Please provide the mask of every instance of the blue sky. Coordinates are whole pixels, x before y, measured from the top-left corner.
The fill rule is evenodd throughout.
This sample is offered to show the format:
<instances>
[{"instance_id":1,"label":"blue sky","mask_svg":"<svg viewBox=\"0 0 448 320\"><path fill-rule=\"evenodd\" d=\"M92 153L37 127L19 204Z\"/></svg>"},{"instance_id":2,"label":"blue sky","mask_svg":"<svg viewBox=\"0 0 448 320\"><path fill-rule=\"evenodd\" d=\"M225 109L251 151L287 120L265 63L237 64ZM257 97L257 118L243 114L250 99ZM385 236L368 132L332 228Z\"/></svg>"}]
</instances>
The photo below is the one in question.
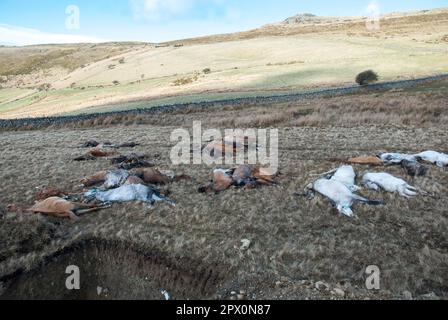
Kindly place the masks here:
<instances>
[{"instance_id":1,"label":"blue sky","mask_svg":"<svg viewBox=\"0 0 448 320\"><path fill-rule=\"evenodd\" d=\"M269 23L279 21L296 14L305 12L320 15L344 16L365 15L366 9L373 0L348 0L344 1L318 0L279 0L271 1L249 0L81 0L0 0L0 43L20 45L38 43L116 41L141 41L158 42L211 34L248 30ZM382 13L444 7L448 6L448 0L375 0ZM75 5L79 10L79 23L73 28L67 28L66 20L73 17L73 10L67 15L66 10L69 5Z\"/></svg>"}]
</instances>

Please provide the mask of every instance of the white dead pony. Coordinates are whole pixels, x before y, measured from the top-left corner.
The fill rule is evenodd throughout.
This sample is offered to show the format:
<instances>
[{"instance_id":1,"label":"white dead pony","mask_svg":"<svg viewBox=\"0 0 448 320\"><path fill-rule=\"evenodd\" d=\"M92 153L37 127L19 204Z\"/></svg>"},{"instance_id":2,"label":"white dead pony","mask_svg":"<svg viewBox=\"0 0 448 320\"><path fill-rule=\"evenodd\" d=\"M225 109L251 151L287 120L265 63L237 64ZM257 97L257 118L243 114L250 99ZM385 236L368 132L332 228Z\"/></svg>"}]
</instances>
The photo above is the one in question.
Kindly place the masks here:
<instances>
[{"instance_id":1,"label":"white dead pony","mask_svg":"<svg viewBox=\"0 0 448 320\"><path fill-rule=\"evenodd\" d=\"M447 154L441 153L434 151L425 151L414 156L424 161L432 163L442 168L448 166L448 156Z\"/></svg>"},{"instance_id":2,"label":"white dead pony","mask_svg":"<svg viewBox=\"0 0 448 320\"><path fill-rule=\"evenodd\" d=\"M393 176L387 173L382 172L380 173L367 173L364 175L362 180L364 185L368 188L378 191L378 190L382 189L388 192L397 192L402 196L407 198L418 195L418 189L409 185L407 182L402 179Z\"/></svg>"},{"instance_id":3,"label":"white dead pony","mask_svg":"<svg viewBox=\"0 0 448 320\"><path fill-rule=\"evenodd\" d=\"M360 187L356 186L355 183L356 174L352 166L347 165L343 165L345 166L341 166L331 177L331 180L338 181L342 183L353 192L359 191Z\"/></svg>"},{"instance_id":4,"label":"white dead pony","mask_svg":"<svg viewBox=\"0 0 448 320\"><path fill-rule=\"evenodd\" d=\"M370 205L381 205L384 203L382 201L370 200L355 194L344 184L341 182L336 180L322 178L313 183L313 190L324 196L328 198L338 211L345 215L352 218L354 214L351 208L355 202L359 202L364 203Z\"/></svg>"},{"instance_id":5,"label":"white dead pony","mask_svg":"<svg viewBox=\"0 0 448 320\"><path fill-rule=\"evenodd\" d=\"M404 154L400 153L383 153L385 154L381 154L379 157L384 163L389 164L398 164L402 163L403 160L414 162L417 160L415 156L413 155Z\"/></svg>"},{"instance_id":6,"label":"white dead pony","mask_svg":"<svg viewBox=\"0 0 448 320\"><path fill-rule=\"evenodd\" d=\"M175 203L168 199L162 196L154 189L150 187L140 184L131 184L129 185L124 185L118 188L110 190L105 191L95 188L89 191L84 194L87 198L95 199L103 203L124 202L137 201L141 201L149 203L152 205L156 202L165 202L175 207Z\"/></svg>"},{"instance_id":7,"label":"white dead pony","mask_svg":"<svg viewBox=\"0 0 448 320\"><path fill-rule=\"evenodd\" d=\"M125 170L120 169L118 170L109 171L105 177L105 181L102 187L105 189L110 189L118 187L123 185L126 181L129 178L130 174L129 172Z\"/></svg>"}]
</instances>

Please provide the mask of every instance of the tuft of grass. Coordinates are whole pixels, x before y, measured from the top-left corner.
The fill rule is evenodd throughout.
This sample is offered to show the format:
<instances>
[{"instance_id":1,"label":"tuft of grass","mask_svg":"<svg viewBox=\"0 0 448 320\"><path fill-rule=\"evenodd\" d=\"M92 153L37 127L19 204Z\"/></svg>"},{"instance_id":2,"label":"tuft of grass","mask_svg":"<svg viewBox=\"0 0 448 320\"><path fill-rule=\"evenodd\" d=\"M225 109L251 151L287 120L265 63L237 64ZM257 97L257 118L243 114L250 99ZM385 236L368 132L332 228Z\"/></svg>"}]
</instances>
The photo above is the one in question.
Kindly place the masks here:
<instances>
[{"instance_id":1,"label":"tuft of grass","mask_svg":"<svg viewBox=\"0 0 448 320\"><path fill-rule=\"evenodd\" d=\"M180 86L187 85L193 83L199 79L199 77L198 73L196 73L192 76L188 77L184 77L176 79L173 83L174 86Z\"/></svg>"},{"instance_id":2,"label":"tuft of grass","mask_svg":"<svg viewBox=\"0 0 448 320\"><path fill-rule=\"evenodd\" d=\"M40 85L39 85L37 89L39 90L37 91L49 91L51 88L51 84L47 83L45 83Z\"/></svg>"}]
</instances>

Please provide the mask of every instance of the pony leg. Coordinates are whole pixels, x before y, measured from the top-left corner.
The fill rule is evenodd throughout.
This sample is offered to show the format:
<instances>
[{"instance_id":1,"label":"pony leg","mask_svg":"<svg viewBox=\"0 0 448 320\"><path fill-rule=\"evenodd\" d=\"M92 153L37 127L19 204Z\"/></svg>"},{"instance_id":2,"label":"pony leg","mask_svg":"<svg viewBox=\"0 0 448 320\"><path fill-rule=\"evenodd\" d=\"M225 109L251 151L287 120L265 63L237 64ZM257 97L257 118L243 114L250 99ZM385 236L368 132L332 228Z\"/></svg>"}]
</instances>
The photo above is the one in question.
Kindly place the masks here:
<instances>
[{"instance_id":1,"label":"pony leg","mask_svg":"<svg viewBox=\"0 0 448 320\"><path fill-rule=\"evenodd\" d=\"M406 188L414 192L418 192L419 190L419 189L409 185L407 185Z\"/></svg>"},{"instance_id":2,"label":"pony leg","mask_svg":"<svg viewBox=\"0 0 448 320\"><path fill-rule=\"evenodd\" d=\"M410 198L417 195L419 194L415 191L419 191L418 190L408 185L403 185L399 187L398 192L401 196L408 198Z\"/></svg>"},{"instance_id":3,"label":"pony leg","mask_svg":"<svg viewBox=\"0 0 448 320\"><path fill-rule=\"evenodd\" d=\"M80 219L75 213L71 211L67 211L67 212L60 214L61 217L68 218L72 221L75 222L79 220Z\"/></svg>"},{"instance_id":4,"label":"pony leg","mask_svg":"<svg viewBox=\"0 0 448 320\"><path fill-rule=\"evenodd\" d=\"M374 191L379 191L380 189L378 185L377 184L370 181L368 181L363 184L369 189L376 190Z\"/></svg>"},{"instance_id":5,"label":"pony leg","mask_svg":"<svg viewBox=\"0 0 448 320\"><path fill-rule=\"evenodd\" d=\"M337 210L341 213L349 217L354 217L354 213L351 209L350 207L344 206L343 206L339 204L339 205L336 206Z\"/></svg>"},{"instance_id":6,"label":"pony leg","mask_svg":"<svg viewBox=\"0 0 448 320\"><path fill-rule=\"evenodd\" d=\"M418 194L417 192L413 191L411 190L413 189L408 189L408 188L404 190L404 193L409 196L414 197L412 196L417 196Z\"/></svg>"},{"instance_id":7,"label":"pony leg","mask_svg":"<svg viewBox=\"0 0 448 320\"><path fill-rule=\"evenodd\" d=\"M173 207L176 207L176 204L172 201L167 198L158 196L154 194L152 197L151 201L152 205L154 202L164 202L168 204Z\"/></svg>"},{"instance_id":8,"label":"pony leg","mask_svg":"<svg viewBox=\"0 0 448 320\"><path fill-rule=\"evenodd\" d=\"M110 206L103 206L99 207L91 207L89 208L76 210L77 213L80 214L84 214L98 211L109 207Z\"/></svg>"}]
</instances>

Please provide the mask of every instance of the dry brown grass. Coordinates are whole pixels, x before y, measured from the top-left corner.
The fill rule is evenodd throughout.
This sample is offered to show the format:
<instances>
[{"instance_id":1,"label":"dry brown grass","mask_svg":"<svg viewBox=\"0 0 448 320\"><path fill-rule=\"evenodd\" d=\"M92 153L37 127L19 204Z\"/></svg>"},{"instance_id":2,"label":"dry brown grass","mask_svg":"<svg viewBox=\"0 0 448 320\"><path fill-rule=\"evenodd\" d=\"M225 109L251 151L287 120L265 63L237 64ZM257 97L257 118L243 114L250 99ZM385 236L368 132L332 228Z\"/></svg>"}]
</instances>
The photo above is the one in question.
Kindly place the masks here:
<instances>
[{"instance_id":1,"label":"dry brown grass","mask_svg":"<svg viewBox=\"0 0 448 320\"><path fill-rule=\"evenodd\" d=\"M264 26L264 27L243 32L228 34L216 35L183 40L184 45L195 44L202 44L249 39L260 37L294 35L324 33L339 33L345 30L348 36L352 36L361 35L371 37L400 36L417 32L419 33L424 30L430 32L434 30L434 21L446 22L448 19L448 9L443 9L428 11L424 14L419 13L408 15L401 14L388 16L386 19L381 19L381 29L378 31L366 32L365 24L365 20L360 18L349 19L345 21L335 21L323 24L310 24L304 25L298 24L294 25L277 24ZM167 44L174 44L170 42Z\"/></svg>"},{"instance_id":2,"label":"dry brown grass","mask_svg":"<svg viewBox=\"0 0 448 320\"><path fill-rule=\"evenodd\" d=\"M135 124L188 126L196 119L201 119L204 125L233 128L256 127L315 126L319 127L332 125L341 126L378 125L410 125L422 127L428 127L436 125L445 125L448 121L448 116L446 109L448 98L445 93L447 81L436 83L437 88L431 89L432 84L422 86L417 91L413 89L325 98L306 99L302 101L272 104L254 104L228 105L217 103L216 106L204 109L193 107L173 112L154 115L138 114L107 115L63 126L76 127L107 126L120 124L126 126Z\"/></svg>"},{"instance_id":3,"label":"dry brown grass","mask_svg":"<svg viewBox=\"0 0 448 320\"><path fill-rule=\"evenodd\" d=\"M84 217L77 223L22 213L4 215L0 224L0 242L8 244L0 251L0 275L8 274L20 268L33 268L46 256L79 240L93 238L130 242L142 247L155 248L168 257L184 257L210 265L223 263L236 272L216 291L225 298L231 290L244 289L254 298L332 298L331 293L313 290L315 281L324 280L332 287L341 287L347 294L346 298L402 298L402 291L409 290L415 298L431 292L447 299L448 219L446 213L448 176L447 171L431 166L426 177L407 178L400 167L390 167L383 169L408 180L411 184L436 194L435 198L423 197L407 200L392 194L361 191L366 197L385 200L386 207L354 206L359 219L350 219L334 213L327 201L319 197L310 202L293 195L313 179L311 174L325 172L341 164L340 159L389 151L415 152L431 148L447 153L446 96L435 93L390 92L328 99L316 99L278 105L225 106L211 110L191 109L159 116L125 117L105 117L84 125L79 129L67 128L13 132L3 132L0 141L2 169L0 173L2 205L12 204L31 205L38 186L52 185L68 191L77 191L76 186L82 177L111 167L106 159L83 163L70 161L82 152L77 146L87 140L122 142L133 140L142 144L134 151L148 153L160 169L169 169L192 176L194 180L175 183L167 187L171 197L177 204L176 209L159 203L152 211L140 203L118 204L109 209ZM191 128L193 120L202 120L204 128L217 126L222 129L238 126L278 127L280 131L280 167L279 186L250 190L232 189L215 196L200 195L196 189L210 180L212 168L205 165L189 166L173 166L169 158L171 131L179 127ZM373 292L364 289L365 267L374 264L382 270L381 291ZM250 239L252 243L248 251L238 250L241 239ZM356 165L356 172L361 173L369 168ZM135 275L135 286L144 279ZM282 280L282 286L275 285Z\"/></svg>"},{"instance_id":4,"label":"dry brown grass","mask_svg":"<svg viewBox=\"0 0 448 320\"><path fill-rule=\"evenodd\" d=\"M36 187L48 184L75 191L74 187L82 176L109 167L107 160L80 164L68 160L80 152L72 136L77 135L80 142L93 137L103 140L135 140L144 144L137 150L162 156L156 161L160 167L186 173L194 177L193 181L169 185L170 195L177 203L176 210L160 204L153 211L138 203L114 205L112 209L83 217L78 224L27 214L10 214L3 220L0 235L3 243L7 243L0 266L1 272L10 272L20 266L32 267L46 254L81 238L92 236L133 242L144 246L150 244L171 255L186 256L207 263L227 263L238 271L238 276L233 285L245 289L262 297L272 297L271 286L283 276L295 284L304 279L312 281L324 280L335 286L342 282L353 299L373 294L363 289L363 268L371 264L378 264L383 271L382 290L372 297L398 297L403 290L409 290L416 296L433 291L440 296L446 293L446 275L443 271L448 259L446 229L448 221L443 208L448 204L443 187L448 181L447 173L432 167L427 178L413 178L410 183L427 189L434 182L442 192L437 199L419 197L412 200L404 200L394 195L362 192L372 198L383 198L388 204L384 207L355 206L360 219L353 220L334 214L327 202L320 198L310 202L294 197L293 193L301 189L312 178L307 174L327 171L340 164L331 159L390 150L416 151L427 148L444 150L447 130L437 129L420 130L410 127L400 129L368 127L340 128L285 128L280 131L280 153L282 174L279 179L280 187L269 187L248 191L232 189L217 196L209 197L197 193L197 188L208 181L212 169L206 166L171 166L168 157L170 147L169 134L173 128L148 126L106 129L39 131L5 134L3 142L17 147L2 154L3 202L10 203L31 204ZM252 246L246 253L237 249L240 239L251 238ZM50 225L54 233L48 240L44 225ZM397 175L404 175L400 168L386 169ZM19 172L15 163L20 161L27 164ZM287 297L301 297L298 293L289 292ZM34 249L25 249L28 242ZM357 167L359 173L366 168Z\"/></svg>"}]
</instances>

